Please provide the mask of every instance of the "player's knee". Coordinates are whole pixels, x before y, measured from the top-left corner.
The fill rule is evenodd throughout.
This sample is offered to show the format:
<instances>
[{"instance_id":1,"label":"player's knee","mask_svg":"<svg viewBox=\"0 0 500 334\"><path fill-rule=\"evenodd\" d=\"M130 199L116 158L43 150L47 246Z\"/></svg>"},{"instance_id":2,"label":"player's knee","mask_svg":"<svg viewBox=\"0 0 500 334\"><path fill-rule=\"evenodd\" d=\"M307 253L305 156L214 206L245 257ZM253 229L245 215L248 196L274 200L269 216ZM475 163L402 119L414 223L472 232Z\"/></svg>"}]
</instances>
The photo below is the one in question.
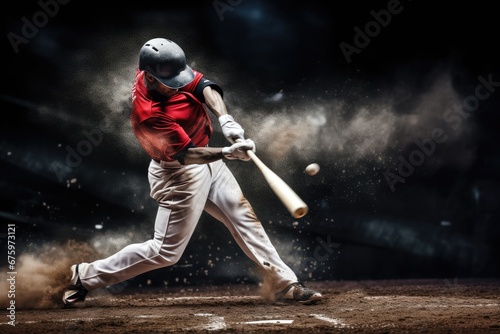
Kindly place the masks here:
<instances>
[{"instance_id":1,"label":"player's knee","mask_svg":"<svg viewBox=\"0 0 500 334\"><path fill-rule=\"evenodd\" d=\"M160 248L159 253L160 260L164 266L170 266L176 264L180 259L182 254L179 254L170 250L166 249Z\"/></svg>"}]
</instances>

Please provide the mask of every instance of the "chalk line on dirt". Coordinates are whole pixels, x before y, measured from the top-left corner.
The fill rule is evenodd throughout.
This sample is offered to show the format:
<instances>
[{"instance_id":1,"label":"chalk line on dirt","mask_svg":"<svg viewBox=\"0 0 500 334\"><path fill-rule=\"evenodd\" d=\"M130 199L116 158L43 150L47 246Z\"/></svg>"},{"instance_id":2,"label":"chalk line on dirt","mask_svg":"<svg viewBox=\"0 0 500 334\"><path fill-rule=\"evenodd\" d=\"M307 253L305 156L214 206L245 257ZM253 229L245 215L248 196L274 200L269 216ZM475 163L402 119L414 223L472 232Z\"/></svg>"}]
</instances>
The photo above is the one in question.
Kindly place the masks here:
<instances>
[{"instance_id":1,"label":"chalk line on dirt","mask_svg":"<svg viewBox=\"0 0 500 334\"><path fill-rule=\"evenodd\" d=\"M351 327L342 321L341 320L325 316L326 315L320 314L312 314L310 315L314 317L317 319L325 321L329 323L332 323L335 327L342 328L346 328Z\"/></svg>"},{"instance_id":2,"label":"chalk line on dirt","mask_svg":"<svg viewBox=\"0 0 500 334\"><path fill-rule=\"evenodd\" d=\"M209 321L208 324L204 325L203 328L210 331L213 330L219 330L224 329L227 327L225 322L225 318L221 316L219 316L209 313L197 313L193 315L195 316L208 317Z\"/></svg>"}]
</instances>

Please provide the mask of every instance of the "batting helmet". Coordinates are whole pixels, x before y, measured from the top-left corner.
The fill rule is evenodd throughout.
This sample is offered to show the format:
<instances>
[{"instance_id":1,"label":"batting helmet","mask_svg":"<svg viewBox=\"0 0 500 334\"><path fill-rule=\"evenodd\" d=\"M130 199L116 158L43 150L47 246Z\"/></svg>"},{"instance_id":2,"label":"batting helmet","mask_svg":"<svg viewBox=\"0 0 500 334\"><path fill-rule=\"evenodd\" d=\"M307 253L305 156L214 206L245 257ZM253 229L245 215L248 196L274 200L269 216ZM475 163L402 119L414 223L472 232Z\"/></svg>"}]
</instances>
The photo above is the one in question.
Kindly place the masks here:
<instances>
[{"instance_id":1,"label":"batting helmet","mask_svg":"<svg viewBox=\"0 0 500 334\"><path fill-rule=\"evenodd\" d=\"M193 70L186 64L186 59L185 54L181 47L174 42L164 38L155 38L146 42L141 48L139 58L139 69L149 73L166 86L175 89L180 88L191 82L194 78Z\"/></svg>"}]
</instances>

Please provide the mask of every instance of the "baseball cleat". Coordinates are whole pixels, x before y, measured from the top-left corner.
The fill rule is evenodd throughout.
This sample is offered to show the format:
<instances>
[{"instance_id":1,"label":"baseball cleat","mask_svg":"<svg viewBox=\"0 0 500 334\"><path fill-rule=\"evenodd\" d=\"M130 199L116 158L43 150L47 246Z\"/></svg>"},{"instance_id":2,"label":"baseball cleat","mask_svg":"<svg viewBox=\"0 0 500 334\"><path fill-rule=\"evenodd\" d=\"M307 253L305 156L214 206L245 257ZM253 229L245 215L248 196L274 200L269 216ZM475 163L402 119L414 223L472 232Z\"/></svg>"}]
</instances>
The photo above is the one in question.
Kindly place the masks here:
<instances>
[{"instance_id":1,"label":"baseball cleat","mask_svg":"<svg viewBox=\"0 0 500 334\"><path fill-rule=\"evenodd\" d=\"M63 295L63 303L67 306L72 305L77 302L83 302L88 292L88 291L81 283L79 276L78 269L78 265L72 265L71 268L73 274L69 285Z\"/></svg>"},{"instance_id":2,"label":"baseball cleat","mask_svg":"<svg viewBox=\"0 0 500 334\"><path fill-rule=\"evenodd\" d=\"M304 305L308 305L315 304L320 301L324 297L321 293L305 287L302 283L297 282L292 284L287 287L282 291L276 294L275 299L275 303L288 303L286 304L295 303L299 303Z\"/></svg>"}]
</instances>

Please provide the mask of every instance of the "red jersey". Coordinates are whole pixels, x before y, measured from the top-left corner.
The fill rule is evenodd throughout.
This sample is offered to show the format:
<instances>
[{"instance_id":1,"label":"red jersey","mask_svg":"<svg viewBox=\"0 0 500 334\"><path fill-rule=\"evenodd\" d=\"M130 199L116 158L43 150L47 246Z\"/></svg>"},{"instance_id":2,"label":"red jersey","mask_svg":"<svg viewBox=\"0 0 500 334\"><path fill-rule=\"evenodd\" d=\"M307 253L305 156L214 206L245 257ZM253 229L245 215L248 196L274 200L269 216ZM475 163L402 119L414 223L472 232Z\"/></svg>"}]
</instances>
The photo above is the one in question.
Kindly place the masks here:
<instances>
[{"instance_id":1,"label":"red jersey","mask_svg":"<svg viewBox=\"0 0 500 334\"><path fill-rule=\"evenodd\" d=\"M207 145L213 130L210 118L202 102L193 95L195 89L204 75L196 71L194 80L169 98L154 92L148 91L144 83L145 72L138 69L132 91L132 109L130 117L133 131L139 142L151 158L157 161L174 161L174 156L187 148L190 143L198 147Z\"/></svg>"}]
</instances>

